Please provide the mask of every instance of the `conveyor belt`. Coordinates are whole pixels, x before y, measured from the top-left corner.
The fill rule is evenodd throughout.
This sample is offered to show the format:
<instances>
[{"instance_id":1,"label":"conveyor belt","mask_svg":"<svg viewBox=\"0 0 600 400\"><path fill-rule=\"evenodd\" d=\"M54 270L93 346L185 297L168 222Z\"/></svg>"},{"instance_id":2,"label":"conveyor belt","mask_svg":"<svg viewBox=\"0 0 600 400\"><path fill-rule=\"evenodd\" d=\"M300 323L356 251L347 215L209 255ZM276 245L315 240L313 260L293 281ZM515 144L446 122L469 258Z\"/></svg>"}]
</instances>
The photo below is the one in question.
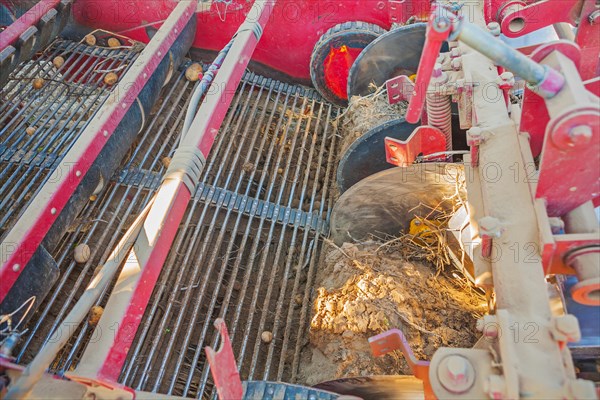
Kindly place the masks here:
<instances>
[{"instance_id":1,"label":"conveyor belt","mask_svg":"<svg viewBox=\"0 0 600 400\"><path fill-rule=\"evenodd\" d=\"M322 101L314 91L247 73L240 85L208 161L200 185L187 211L141 324L120 379L122 383L141 390L192 397L209 397L214 391L203 347L217 345L217 336L212 324L217 317L223 317L227 323L243 379L294 382L301 349L306 341L313 281L322 238L328 229L327 221L332 202L337 139L334 122L341 109ZM60 244L54 255L63 272L58 282L30 323L17 352L18 363L27 363L47 339L91 279L95 268L104 261L123 233L152 196L178 141L192 87L180 68L179 75L163 89L162 96L119 173L95 199L89 202ZM73 370L86 346L93 346L92 327L88 322L80 328L52 365L54 372ZM79 243L87 243L92 249L91 260L84 265L73 262L73 247ZM262 331L272 331L274 340L268 344L261 341ZM99 304L106 304L106 292Z\"/></svg>"}]
</instances>

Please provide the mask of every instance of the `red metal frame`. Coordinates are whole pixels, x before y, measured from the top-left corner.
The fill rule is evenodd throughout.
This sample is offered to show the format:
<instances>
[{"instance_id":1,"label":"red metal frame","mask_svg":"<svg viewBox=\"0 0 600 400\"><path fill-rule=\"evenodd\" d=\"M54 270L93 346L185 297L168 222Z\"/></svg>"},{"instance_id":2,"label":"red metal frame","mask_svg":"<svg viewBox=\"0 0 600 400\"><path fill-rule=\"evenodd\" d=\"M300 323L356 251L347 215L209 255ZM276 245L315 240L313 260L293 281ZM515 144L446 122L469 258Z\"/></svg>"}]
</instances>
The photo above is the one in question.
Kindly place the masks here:
<instances>
[{"instance_id":1,"label":"red metal frame","mask_svg":"<svg viewBox=\"0 0 600 400\"><path fill-rule=\"evenodd\" d=\"M214 351L211 347L207 346L205 348L206 355L209 362L214 382L220 399L242 399L243 393L243 388L239 372L236 363L235 358L225 322L223 319L219 318L213 322L221 337L221 344L218 351Z\"/></svg>"},{"instance_id":2,"label":"red metal frame","mask_svg":"<svg viewBox=\"0 0 600 400\"><path fill-rule=\"evenodd\" d=\"M0 51L4 49L8 46L14 44L25 31L31 27L36 25L47 12L59 5L60 0L42 0L36 4L17 20L0 33Z\"/></svg>"},{"instance_id":3,"label":"red metal frame","mask_svg":"<svg viewBox=\"0 0 600 400\"><path fill-rule=\"evenodd\" d=\"M190 2L185 17L178 21L176 29L161 39L154 54L134 70L135 76L127 74L121 81L115 90L119 90L120 95L116 101L108 101L98 114L99 121L90 124L65 156L53 175L44 185L24 213L28 218L21 218L8 234L0 246L3 261L0 270L0 303L3 300L59 215L96 158L143 88L147 79L155 70L189 20L195 8L195 4ZM15 249L9 254L8 249Z\"/></svg>"},{"instance_id":4,"label":"red metal frame","mask_svg":"<svg viewBox=\"0 0 600 400\"><path fill-rule=\"evenodd\" d=\"M386 158L387 162L393 165L405 167L413 164L419 155L428 155L446 151L446 139L444 134L438 129L432 126L424 125L415 129L408 139L404 141L388 137L385 138L385 144ZM446 159L445 155L441 155L438 159L442 160Z\"/></svg>"}]
</instances>

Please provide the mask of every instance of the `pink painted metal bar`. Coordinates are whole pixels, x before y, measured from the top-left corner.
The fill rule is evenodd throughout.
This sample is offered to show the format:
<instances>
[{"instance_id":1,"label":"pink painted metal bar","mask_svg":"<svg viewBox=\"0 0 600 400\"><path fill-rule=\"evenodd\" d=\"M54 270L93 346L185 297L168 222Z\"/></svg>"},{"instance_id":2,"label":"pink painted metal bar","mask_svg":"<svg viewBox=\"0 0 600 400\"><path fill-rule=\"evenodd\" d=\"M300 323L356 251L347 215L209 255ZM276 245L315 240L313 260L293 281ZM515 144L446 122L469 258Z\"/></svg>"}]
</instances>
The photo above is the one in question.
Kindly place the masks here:
<instances>
[{"instance_id":1,"label":"pink painted metal bar","mask_svg":"<svg viewBox=\"0 0 600 400\"><path fill-rule=\"evenodd\" d=\"M407 122L412 123L418 122L421 116L425 102L426 95L436 61L441 49L443 42L448 38L451 31L451 23L448 18L440 17L436 17L436 13L431 13L428 24L426 34L426 39L420 59L414 91L413 95L408 106L405 118Z\"/></svg>"},{"instance_id":2,"label":"pink painted metal bar","mask_svg":"<svg viewBox=\"0 0 600 400\"><path fill-rule=\"evenodd\" d=\"M27 208L22 217L8 234L0 246L0 259L2 263L0 270L0 303L4 299L12 286L69 200L79 184L143 88L148 78L156 69L195 11L196 2L190 1L185 11L185 17L178 22L174 29L158 39L150 57L142 55L113 91L116 95L110 98L74 144L70 150Z\"/></svg>"},{"instance_id":3,"label":"pink painted metal bar","mask_svg":"<svg viewBox=\"0 0 600 400\"><path fill-rule=\"evenodd\" d=\"M218 331L221 337L221 345L218 351L214 351L211 347L207 346L205 348L206 355L210 365L211 371L218 393L220 399L241 399L243 395L243 388L239 372L236 363L235 358L225 322L222 318L218 318L214 324Z\"/></svg>"},{"instance_id":4,"label":"pink painted metal bar","mask_svg":"<svg viewBox=\"0 0 600 400\"><path fill-rule=\"evenodd\" d=\"M126 264L107 303L102 317L96 329L104 331L112 326L115 334L114 339L102 340L86 350L81 359L76 372L80 376L96 377L109 381L117 380L140 323L161 270L167 257L191 196L189 187L181 177L170 178L169 171L167 177L161 186L141 232L128 259L133 263L129 268ZM199 149L206 159L231 102L273 8L276 0L263 0L253 3L258 10L251 14L252 22L248 20L241 26L235 40L215 78L213 85L223 89L206 97L189 129L181 141L173 159L178 157L179 149ZM114 322L118 325L114 331Z\"/></svg>"},{"instance_id":5,"label":"pink painted metal bar","mask_svg":"<svg viewBox=\"0 0 600 400\"><path fill-rule=\"evenodd\" d=\"M0 51L4 50L7 46L14 44L25 31L30 27L36 25L47 12L59 5L60 0L43 0L35 5L7 28L0 33Z\"/></svg>"}]
</instances>

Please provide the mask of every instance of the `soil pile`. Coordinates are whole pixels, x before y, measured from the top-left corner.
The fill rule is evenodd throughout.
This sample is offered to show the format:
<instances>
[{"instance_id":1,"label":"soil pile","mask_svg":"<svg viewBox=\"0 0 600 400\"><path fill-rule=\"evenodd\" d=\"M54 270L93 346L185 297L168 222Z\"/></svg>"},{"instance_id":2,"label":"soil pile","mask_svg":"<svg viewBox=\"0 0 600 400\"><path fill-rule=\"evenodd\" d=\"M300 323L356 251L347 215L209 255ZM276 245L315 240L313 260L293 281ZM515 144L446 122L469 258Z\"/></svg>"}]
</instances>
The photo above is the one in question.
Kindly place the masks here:
<instances>
[{"instance_id":1,"label":"soil pile","mask_svg":"<svg viewBox=\"0 0 600 400\"><path fill-rule=\"evenodd\" d=\"M475 327L477 318L487 311L485 297L472 290L466 282L443 273L438 274L435 266L420 261L410 262L400 249L402 242L385 245L374 242L358 246L347 243L340 248L330 248L323 258L317 278L317 289L310 329L310 343L305 352L300 370L300 381L310 385L328 380L356 376L400 374L410 374L410 369L399 350L377 359L371 353L367 339L391 328L399 328L404 332L417 358L428 361L439 347L473 347L479 336Z\"/></svg>"},{"instance_id":2,"label":"soil pile","mask_svg":"<svg viewBox=\"0 0 600 400\"><path fill-rule=\"evenodd\" d=\"M343 138L342 141L340 154L344 154L345 152L356 139L372 129L388 121L401 118L405 115L408 102L401 102L391 105L388 103L387 92L383 88L379 88L373 93L364 97L356 96L351 97L348 108L341 117L341 124L339 132Z\"/></svg>"}]
</instances>

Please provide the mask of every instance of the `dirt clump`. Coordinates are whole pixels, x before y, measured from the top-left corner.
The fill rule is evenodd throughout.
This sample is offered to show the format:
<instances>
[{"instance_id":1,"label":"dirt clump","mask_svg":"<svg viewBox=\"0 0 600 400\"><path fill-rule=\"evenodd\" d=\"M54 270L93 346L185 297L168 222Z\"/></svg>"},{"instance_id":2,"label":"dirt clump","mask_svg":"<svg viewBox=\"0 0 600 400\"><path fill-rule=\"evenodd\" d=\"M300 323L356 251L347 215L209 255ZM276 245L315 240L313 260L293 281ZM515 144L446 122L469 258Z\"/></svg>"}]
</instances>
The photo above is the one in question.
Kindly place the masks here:
<instances>
[{"instance_id":1,"label":"dirt clump","mask_svg":"<svg viewBox=\"0 0 600 400\"><path fill-rule=\"evenodd\" d=\"M428 262L409 261L399 249L401 242L383 246L379 243L371 242L359 246L347 243L340 248L332 246L324 255L317 277L316 294L309 335L310 342L304 353L299 372L299 381L311 385L324 381L346 377L377 375L410 374L410 370L400 351L376 358L371 354L368 338L393 328L400 328L407 338L417 358L428 361L439 347L472 347L478 339L476 320L488 310L484 296L472 289L463 281L445 273L437 273L436 268Z\"/></svg>"},{"instance_id":2,"label":"dirt clump","mask_svg":"<svg viewBox=\"0 0 600 400\"><path fill-rule=\"evenodd\" d=\"M373 93L365 96L351 96L348 107L338 120L341 122L339 131L342 138L340 154L344 154L346 151L355 140L366 133L370 130L389 121L404 117L408 104L407 102L401 102L391 105L388 102L387 92L384 87L377 88L373 87Z\"/></svg>"}]
</instances>

